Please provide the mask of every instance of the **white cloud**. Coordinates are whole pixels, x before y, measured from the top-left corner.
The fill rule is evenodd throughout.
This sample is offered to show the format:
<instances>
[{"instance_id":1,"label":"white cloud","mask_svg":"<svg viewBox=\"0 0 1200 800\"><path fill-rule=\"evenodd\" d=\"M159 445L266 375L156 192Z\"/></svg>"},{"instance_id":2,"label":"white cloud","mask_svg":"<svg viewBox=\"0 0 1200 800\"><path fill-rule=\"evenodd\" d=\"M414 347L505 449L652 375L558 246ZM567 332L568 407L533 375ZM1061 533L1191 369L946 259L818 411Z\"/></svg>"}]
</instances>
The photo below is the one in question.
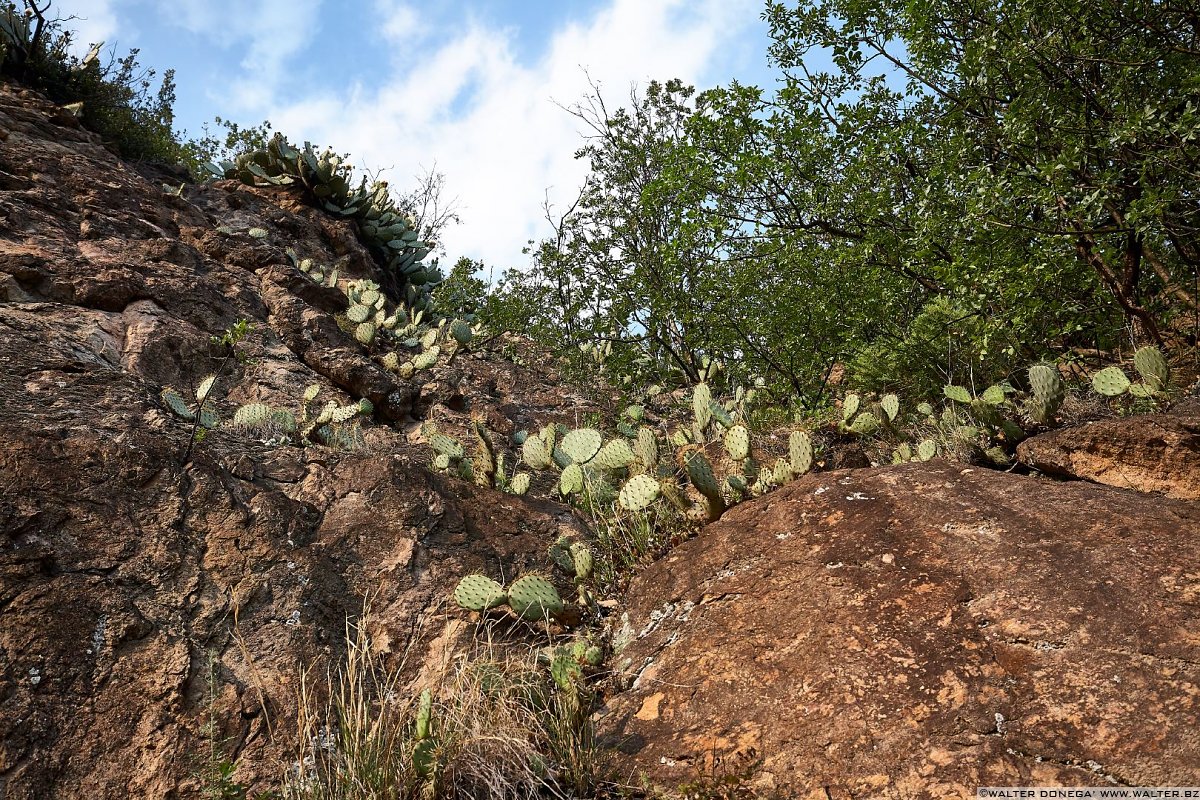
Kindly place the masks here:
<instances>
[{"instance_id":1,"label":"white cloud","mask_svg":"<svg viewBox=\"0 0 1200 800\"><path fill-rule=\"evenodd\" d=\"M48 17L57 14L59 19L64 20L64 29L74 31L73 52L81 56L86 54L93 43L106 42L111 46L118 31L118 23L112 0L56 0Z\"/></svg>"},{"instance_id":2,"label":"white cloud","mask_svg":"<svg viewBox=\"0 0 1200 800\"><path fill-rule=\"evenodd\" d=\"M469 254L499 268L524 265L521 247L547 233L541 207L546 194L559 206L572 200L587 171L572 156L581 144L579 122L557 105L571 105L589 93L587 74L600 84L610 105L626 102L631 84L674 77L698 83L757 20L759 0L615 0L588 19L557 30L535 63L522 63L517 57L511 31L490 29L472 21L459 25L461 32L432 50L427 46L418 67L376 86L358 86L341 95L324 95L270 108L267 115L276 128L299 140L310 139L352 154L361 166L396 166L392 185L406 187L412 174L433 166L446 174L450 192L459 197L463 225L447 233L449 255ZM383 2L395 15L381 29L410 25L415 13L408 5Z\"/></svg>"}]
</instances>

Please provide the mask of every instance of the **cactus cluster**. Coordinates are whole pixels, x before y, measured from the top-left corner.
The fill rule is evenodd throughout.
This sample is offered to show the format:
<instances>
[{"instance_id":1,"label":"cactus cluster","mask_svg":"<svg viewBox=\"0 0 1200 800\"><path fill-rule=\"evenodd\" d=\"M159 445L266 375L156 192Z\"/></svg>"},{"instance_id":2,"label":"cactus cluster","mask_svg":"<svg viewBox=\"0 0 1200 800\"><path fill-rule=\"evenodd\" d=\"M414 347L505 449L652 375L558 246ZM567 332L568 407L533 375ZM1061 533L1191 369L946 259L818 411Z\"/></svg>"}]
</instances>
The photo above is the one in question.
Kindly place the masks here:
<instances>
[{"instance_id":1,"label":"cactus cluster","mask_svg":"<svg viewBox=\"0 0 1200 800\"><path fill-rule=\"evenodd\" d=\"M18 12L15 5L10 3L0 4L0 65L6 60L10 52L14 54L14 60L18 63L22 62L29 56L29 48L33 37L32 18L32 10L27 8L24 12Z\"/></svg>"},{"instance_id":2,"label":"cactus cluster","mask_svg":"<svg viewBox=\"0 0 1200 800\"><path fill-rule=\"evenodd\" d=\"M1112 366L1101 370L1093 376L1092 385L1096 392L1107 397L1118 397L1126 394L1136 398L1158 400L1166 396L1170 378L1170 372L1165 357L1156 347L1146 346L1137 350L1134 355L1134 366L1142 381L1134 384L1120 367Z\"/></svg>"},{"instance_id":3,"label":"cactus cluster","mask_svg":"<svg viewBox=\"0 0 1200 800\"><path fill-rule=\"evenodd\" d=\"M353 169L329 148L319 153L308 141L300 148L294 147L278 132L265 147L239 155L235 160L206 165L213 176L236 179L251 185L299 186L312 204L342 218L355 220L366 243L384 264L396 300L403 300L416 309L428 307L430 290L443 279L435 261L427 265L422 262L436 246L434 242L422 240L415 217L396 206L386 182L369 184L364 176L356 188L351 183Z\"/></svg>"},{"instance_id":4,"label":"cactus cluster","mask_svg":"<svg viewBox=\"0 0 1200 800\"><path fill-rule=\"evenodd\" d=\"M331 400L317 407L317 399L321 390L320 383L308 386L302 395L298 413L259 402L244 404L237 409L231 422L236 426L251 429L276 431L288 437L295 435L300 443L311 442L341 449L354 449L362 445L362 436L359 420L374 413L374 405L366 398L344 405Z\"/></svg>"},{"instance_id":5,"label":"cactus cluster","mask_svg":"<svg viewBox=\"0 0 1200 800\"><path fill-rule=\"evenodd\" d=\"M592 607L595 601L587 587L594 573L594 557L590 548L585 543L573 540L565 536L559 538L548 550L549 557L559 569L572 576L577 587L580 607Z\"/></svg>"},{"instance_id":6,"label":"cactus cluster","mask_svg":"<svg viewBox=\"0 0 1200 800\"><path fill-rule=\"evenodd\" d=\"M297 269L313 281L318 284L333 288L337 286L340 273L339 268L315 263L311 258L300 258L294 248L288 247L285 251L289 258Z\"/></svg>"},{"instance_id":7,"label":"cactus cluster","mask_svg":"<svg viewBox=\"0 0 1200 800\"><path fill-rule=\"evenodd\" d=\"M482 575L475 574L464 577L452 593L457 604L466 610L483 611L507 605L518 618L528 621L536 621L561 614L565 607L557 591L549 581L537 575L526 575L514 581L506 590L498 583Z\"/></svg>"},{"instance_id":8,"label":"cactus cluster","mask_svg":"<svg viewBox=\"0 0 1200 800\"><path fill-rule=\"evenodd\" d=\"M883 424L880 418L885 417L890 421L895 419L895 414L888 414L883 408L882 401L878 409L865 409L863 400L857 393L849 393L843 398L842 409L842 418L838 428L845 433L852 433L861 436L870 436L880 429ZM888 395L888 407L892 406L894 402L896 414L899 408L898 398L894 395Z\"/></svg>"},{"instance_id":9,"label":"cactus cluster","mask_svg":"<svg viewBox=\"0 0 1200 800\"><path fill-rule=\"evenodd\" d=\"M195 391L195 401L190 403L173 387L167 386L162 389L160 396L165 405L177 416L187 421L197 423L199 427L208 430L216 428L221 422L211 395L216 381L216 375L209 374L200 381Z\"/></svg>"},{"instance_id":10,"label":"cactus cluster","mask_svg":"<svg viewBox=\"0 0 1200 800\"><path fill-rule=\"evenodd\" d=\"M433 734L433 708L432 695L429 689L424 689L419 696L417 713L415 719L412 756L413 772L424 781L432 781L438 771L437 757L438 743Z\"/></svg>"}]
</instances>

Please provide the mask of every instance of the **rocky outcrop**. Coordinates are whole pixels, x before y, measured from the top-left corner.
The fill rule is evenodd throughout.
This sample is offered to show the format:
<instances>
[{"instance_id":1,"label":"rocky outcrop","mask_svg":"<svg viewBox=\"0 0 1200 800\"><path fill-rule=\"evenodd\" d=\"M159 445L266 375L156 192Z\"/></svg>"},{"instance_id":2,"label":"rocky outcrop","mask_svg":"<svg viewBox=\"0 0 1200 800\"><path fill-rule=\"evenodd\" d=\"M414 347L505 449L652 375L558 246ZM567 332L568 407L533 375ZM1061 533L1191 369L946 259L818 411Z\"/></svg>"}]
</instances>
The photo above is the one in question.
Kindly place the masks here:
<instances>
[{"instance_id":1,"label":"rocky outcrop","mask_svg":"<svg viewBox=\"0 0 1200 800\"><path fill-rule=\"evenodd\" d=\"M1193 398L1182 402L1168 413L1146 414L1128 418L1107 420L1041 434L1021 443L1017 449L1018 460L1040 471L1060 477L1079 479L1145 492L1153 492L1180 499L1200 500L1200 400Z\"/></svg>"},{"instance_id":2,"label":"rocky outcrop","mask_svg":"<svg viewBox=\"0 0 1200 800\"><path fill-rule=\"evenodd\" d=\"M258 191L228 181L164 192L170 173L138 173L36 95L0 86L0 612L0 796L10 799L196 796L197 761L206 749L202 728L211 715L244 783L269 789L296 756L288 743L301 667L322 675L341 658L347 621L357 619L370 597L376 653L391 667L404 661L409 690L436 684L447 663L471 643L471 631L447 598L459 576L476 570L499 577L547 566L546 546L565 530L584 535L565 508L469 486L428 472L428 447L408 441L421 420L436 419L447 432L462 431L474 413L503 435L533 422L597 412L594 404L565 392L545 359L528 356L525 370L484 351L403 381L337 327L331 315L346 308L341 292L316 285L291 265L286 246L321 263L339 262L345 277L377 277L374 264L348 224L306 207L283 191ZM352 452L274 444L251 432L222 427L208 434L182 466L191 427L169 413L157 396L165 384L189 392L225 355L209 341L240 318L255 325L243 348L250 361L228 368L217 383L218 406L227 419L236 404L256 400L295 409L306 384L318 382L324 398L372 400L376 418L365 426L366 446Z\"/></svg>"},{"instance_id":3,"label":"rocky outcrop","mask_svg":"<svg viewBox=\"0 0 1200 800\"><path fill-rule=\"evenodd\" d=\"M937 462L811 475L755 502L739 506L639 575L632 586L618 661L629 689L611 699L602 716L603 733L625 775L671 788L706 777L747 773L752 786L789 797L970 797L978 785L1196 785L1200 779L1200 505L1082 483L1058 483Z\"/></svg>"}]
</instances>

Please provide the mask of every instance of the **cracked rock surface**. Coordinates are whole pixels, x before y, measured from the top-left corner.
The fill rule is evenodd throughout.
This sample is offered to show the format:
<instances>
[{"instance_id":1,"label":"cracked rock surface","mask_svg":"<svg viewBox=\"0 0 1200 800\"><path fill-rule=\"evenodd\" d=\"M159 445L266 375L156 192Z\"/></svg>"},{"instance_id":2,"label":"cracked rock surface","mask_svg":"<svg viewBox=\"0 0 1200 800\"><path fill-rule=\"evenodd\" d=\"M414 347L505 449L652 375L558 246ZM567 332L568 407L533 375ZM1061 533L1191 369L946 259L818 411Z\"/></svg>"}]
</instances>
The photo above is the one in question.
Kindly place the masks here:
<instances>
[{"instance_id":1,"label":"cracked rock surface","mask_svg":"<svg viewBox=\"0 0 1200 800\"><path fill-rule=\"evenodd\" d=\"M447 596L462 575L478 571L500 578L547 567L546 546L564 531L581 532L566 508L472 486L428 472L429 452L414 431L430 418L461 438L473 413L483 417L502 443L520 427L597 412L594 404L565 392L545 359L526 354L527 369L483 351L403 380L379 365L379 356L339 330L332 315L347 306L342 292L313 283L290 263L286 246L322 264L339 263L343 277L379 277L351 225L298 203L287 191L261 191L227 181L166 193L161 184L173 176L127 166L67 115L32 93L0 84L0 796L8 800L196 797L198 761L209 747L202 732L211 712L229 757L238 759L236 779L257 790L272 788L298 753L291 739L301 667L321 676L341 663L347 626L371 597L373 650L389 668L404 662L407 691L435 687L455 658L473 645L469 624ZM261 434L224 426L209 433L182 466L191 427L165 409L158 392L167 384L189 394L225 355L209 341L240 318L255 325L242 347L250 362L232 365L217 381L216 406L227 421L238 404L255 401L295 410L306 385L320 383L322 399L373 401L376 417L364 426L365 447L351 452L271 443ZM213 663L215 693L206 684Z\"/></svg>"},{"instance_id":2,"label":"cracked rock surface","mask_svg":"<svg viewBox=\"0 0 1200 800\"><path fill-rule=\"evenodd\" d=\"M629 688L611 699L601 718L604 743L615 749L621 771L666 787L758 767L750 779L759 789L801 797L964 797L981 785L1195 785L1200 783L1200 505L1080 482L1062 483L935 462L810 475L754 502L741 505L642 573L631 588L618 665Z\"/></svg>"}]
</instances>

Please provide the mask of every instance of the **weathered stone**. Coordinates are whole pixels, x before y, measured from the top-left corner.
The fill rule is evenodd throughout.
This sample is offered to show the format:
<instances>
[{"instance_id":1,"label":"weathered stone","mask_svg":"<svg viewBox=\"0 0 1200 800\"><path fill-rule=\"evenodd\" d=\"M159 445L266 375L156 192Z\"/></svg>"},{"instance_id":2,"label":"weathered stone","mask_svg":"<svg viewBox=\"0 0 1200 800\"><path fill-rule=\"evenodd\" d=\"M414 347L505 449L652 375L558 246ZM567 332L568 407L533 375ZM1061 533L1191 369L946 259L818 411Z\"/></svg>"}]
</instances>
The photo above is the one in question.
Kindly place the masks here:
<instances>
[{"instance_id":1,"label":"weathered stone","mask_svg":"<svg viewBox=\"0 0 1200 800\"><path fill-rule=\"evenodd\" d=\"M1112 419L1045 433L1021 443L1017 449L1017 457L1022 463L1046 473L1062 477L1076 478L1138 491L1161 493L1169 497L1200 501L1200 400L1190 399L1184 401L1167 413L1146 414L1122 419Z\"/></svg>"},{"instance_id":2,"label":"weathered stone","mask_svg":"<svg viewBox=\"0 0 1200 800\"><path fill-rule=\"evenodd\" d=\"M624 775L672 788L705 775L735 774L758 763L751 782L787 796L908 798L972 796L977 785L1195 785L1200 782L1200 505L1081 483L1065 484L935 462L811 475L754 502L741 505L642 573L632 585L622 638L629 642L616 658L632 688L610 700L601 727Z\"/></svg>"}]
</instances>

